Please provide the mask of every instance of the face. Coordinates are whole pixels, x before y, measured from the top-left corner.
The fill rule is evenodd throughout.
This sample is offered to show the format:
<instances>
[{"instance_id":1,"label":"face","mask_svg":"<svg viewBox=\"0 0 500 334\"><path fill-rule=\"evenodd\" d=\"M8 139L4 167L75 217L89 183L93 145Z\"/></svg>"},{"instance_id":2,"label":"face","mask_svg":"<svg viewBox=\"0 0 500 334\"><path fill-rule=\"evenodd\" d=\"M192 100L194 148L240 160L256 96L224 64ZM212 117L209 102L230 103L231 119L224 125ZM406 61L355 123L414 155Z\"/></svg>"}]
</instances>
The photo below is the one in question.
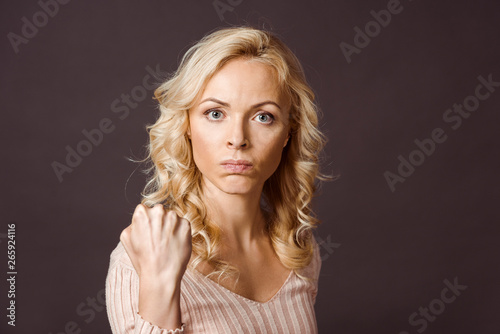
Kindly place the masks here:
<instances>
[{"instance_id":1,"label":"face","mask_svg":"<svg viewBox=\"0 0 500 334\"><path fill-rule=\"evenodd\" d=\"M246 59L234 59L225 64L208 82L204 90L189 113L189 129L187 134L191 141L195 164L201 170L204 186L231 194L251 194L260 195L264 183L275 171L280 163L282 152L289 139L289 107L284 96L280 95L278 83L271 68L267 65Z\"/></svg>"}]
</instances>

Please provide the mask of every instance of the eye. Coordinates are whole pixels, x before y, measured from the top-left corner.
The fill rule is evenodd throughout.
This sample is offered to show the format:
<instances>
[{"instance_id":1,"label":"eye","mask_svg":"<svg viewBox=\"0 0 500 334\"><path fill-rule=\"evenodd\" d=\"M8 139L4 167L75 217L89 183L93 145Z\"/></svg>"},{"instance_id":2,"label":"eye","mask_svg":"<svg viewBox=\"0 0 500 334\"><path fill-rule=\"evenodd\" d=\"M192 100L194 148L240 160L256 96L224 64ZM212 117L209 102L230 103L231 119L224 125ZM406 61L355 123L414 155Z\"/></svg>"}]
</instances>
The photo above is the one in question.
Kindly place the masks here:
<instances>
[{"instance_id":1,"label":"eye","mask_svg":"<svg viewBox=\"0 0 500 334\"><path fill-rule=\"evenodd\" d=\"M267 124L271 124L273 121L274 120L274 116L272 114L266 113L260 113L262 114L258 114L257 117L256 117L259 122Z\"/></svg>"},{"instance_id":2,"label":"eye","mask_svg":"<svg viewBox=\"0 0 500 334\"><path fill-rule=\"evenodd\" d=\"M204 115L207 115L208 119L211 120L218 120L222 118L223 117L223 113L220 110L216 109L210 109L205 112Z\"/></svg>"}]
</instances>

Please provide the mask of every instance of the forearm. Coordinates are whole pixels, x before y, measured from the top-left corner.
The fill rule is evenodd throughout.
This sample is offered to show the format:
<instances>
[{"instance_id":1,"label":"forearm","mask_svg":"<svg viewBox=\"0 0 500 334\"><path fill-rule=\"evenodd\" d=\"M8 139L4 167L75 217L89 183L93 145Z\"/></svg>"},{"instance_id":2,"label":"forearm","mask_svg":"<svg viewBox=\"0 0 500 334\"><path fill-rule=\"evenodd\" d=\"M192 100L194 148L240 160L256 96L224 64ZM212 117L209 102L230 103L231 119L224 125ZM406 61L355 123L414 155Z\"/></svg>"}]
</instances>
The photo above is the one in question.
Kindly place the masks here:
<instances>
[{"instance_id":1,"label":"forearm","mask_svg":"<svg viewBox=\"0 0 500 334\"><path fill-rule=\"evenodd\" d=\"M180 292L180 281L174 279L170 280L162 280L151 277L141 277L139 289L139 313L143 319L159 327L166 329L175 329L181 327Z\"/></svg>"}]
</instances>

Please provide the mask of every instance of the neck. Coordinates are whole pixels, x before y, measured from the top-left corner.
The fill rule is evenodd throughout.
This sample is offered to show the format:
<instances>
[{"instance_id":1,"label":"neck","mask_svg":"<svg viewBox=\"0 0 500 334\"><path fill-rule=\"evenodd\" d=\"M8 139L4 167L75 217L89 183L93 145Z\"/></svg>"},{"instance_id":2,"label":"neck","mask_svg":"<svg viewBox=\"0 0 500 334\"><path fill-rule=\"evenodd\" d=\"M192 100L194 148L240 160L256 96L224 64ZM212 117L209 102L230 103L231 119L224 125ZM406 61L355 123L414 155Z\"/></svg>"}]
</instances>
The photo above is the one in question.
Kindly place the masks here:
<instances>
[{"instance_id":1,"label":"neck","mask_svg":"<svg viewBox=\"0 0 500 334\"><path fill-rule=\"evenodd\" d=\"M239 194L229 194L222 191L210 183L203 182L203 199L207 208L207 212L209 219L219 226L222 231L222 241L224 248L242 253L249 251L266 235L265 229L266 223L260 204L260 200L262 189L251 193Z\"/></svg>"}]
</instances>

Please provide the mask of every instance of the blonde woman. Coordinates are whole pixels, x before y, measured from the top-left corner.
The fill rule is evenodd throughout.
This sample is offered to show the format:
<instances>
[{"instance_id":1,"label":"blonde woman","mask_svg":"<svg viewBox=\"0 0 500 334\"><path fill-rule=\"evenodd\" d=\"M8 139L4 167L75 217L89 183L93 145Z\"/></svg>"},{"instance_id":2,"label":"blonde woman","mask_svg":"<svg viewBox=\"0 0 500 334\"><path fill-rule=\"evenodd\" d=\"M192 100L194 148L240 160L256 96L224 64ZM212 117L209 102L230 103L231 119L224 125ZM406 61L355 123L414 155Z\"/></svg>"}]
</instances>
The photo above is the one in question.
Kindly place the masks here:
<instances>
[{"instance_id":1,"label":"blonde woman","mask_svg":"<svg viewBox=\"0 0 500 334\"><path fill-rule=\"evenodd\" d=\"M146 160L150 162L150 177L143 193L143 202L136 207L131 224L122 231L117 248L112 252L106 283L107 310L113 334L155 333L318 333L314 309L321 265L319 248L311 231L320 223L314 217L310 207L317 179L326 179L318 170L318 156L326 140L317 127L318 117L313 94L305 79L301 65L290 49L271 33L249 27L236 27L218 30L206 36L188 50L176 72L154 92L159 104L160 115L155 124L148 126L150 138Z\"/></svg>"}]
</instances>

